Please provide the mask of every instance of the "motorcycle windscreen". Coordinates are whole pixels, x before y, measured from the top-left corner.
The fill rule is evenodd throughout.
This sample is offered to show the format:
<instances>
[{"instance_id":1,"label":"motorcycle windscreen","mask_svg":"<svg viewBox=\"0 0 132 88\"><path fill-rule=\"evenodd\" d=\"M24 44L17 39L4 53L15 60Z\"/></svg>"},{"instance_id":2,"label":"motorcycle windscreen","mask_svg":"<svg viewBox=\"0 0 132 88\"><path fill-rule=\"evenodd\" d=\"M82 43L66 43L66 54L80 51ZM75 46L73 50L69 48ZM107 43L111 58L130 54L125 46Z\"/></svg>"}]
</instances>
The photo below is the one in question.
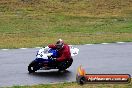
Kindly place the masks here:
<instances>
[{"instance_id":1,"label":"motorcycle windscreen","mask_svg":"<svg viewBox=\"0 0 132 88\"><path fill-rule=\"evenodd\" d=\"M75 48L71 46L70 47L71 56L75 56L78 55L79 49L77 48Z\"/></svg>"}]
</instances>

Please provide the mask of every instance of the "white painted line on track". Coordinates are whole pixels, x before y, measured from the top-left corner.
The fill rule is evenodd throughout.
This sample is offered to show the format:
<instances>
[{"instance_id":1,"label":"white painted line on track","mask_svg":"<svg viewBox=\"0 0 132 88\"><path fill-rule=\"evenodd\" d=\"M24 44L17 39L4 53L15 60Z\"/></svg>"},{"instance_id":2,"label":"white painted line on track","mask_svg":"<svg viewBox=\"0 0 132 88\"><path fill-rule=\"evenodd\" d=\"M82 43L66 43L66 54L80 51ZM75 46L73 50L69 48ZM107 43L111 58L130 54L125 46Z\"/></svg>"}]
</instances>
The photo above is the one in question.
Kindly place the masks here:
<instances>
[{"instance_id":1,"label":"white painted line on track","mask_svg":"<svg viewBox=\"0 0 132 88\"><path fill-rule=\"evenodd\" d=\"M6 51L6 50L10 50L8 49L0 49Z\"/></svg>"},{"instance_id":2,"label":"white painted line on track","mask_svg":"<svg viewBox=\"0 0 132 88\"><path fill-rule=\"evenodd\" d=\"M100 43L104 45L106 44L110 44L108 43Z\"/></svg>"},{"instance_id":3,"label":"white painted line on track","mask_svg":"<svg viewBox=\"0 0 132 88\"><path fill-rule=\"evenodd\" d=\"M21 49L29 49L27 48L18 48Z\"/></svg>"},{"instance_id":4,"label":"white painted line on track","mask_svg":"<svg viewBox=\"0 0 132 88\"><path fill-rule=\"evenodd\" d=\"M115 42L119 44L122 44L127 42ZM104 45L106 45L106 44L110 44L110 43L99 43ZM23 49L24 51L25 49L29 49L29 48L18 48L18 49ZM90 45L96 45L96 44L84 44L84 45L89 45L90 46ZM0 49L0 50L5 50L6 51L6 50L10 50L10 49ZM39 49L43 47L33 47ZM72 45L69 45L69 46L72 46ZM112 43L111 43L112 44Z\"/></svg>"},{"instance_id":5,"label":"white painted line on track","mask_svg":"<svg viewBox=\"0 0 132 88\"><path fill-rule=\"evenodd\" d=\"M84 44L87 45L95 45L93 44Z\"/></svg>"},{"instance_id":6,"label":"white painted line on track","mask_svg":"<svg viewBox=\"0 0 132 88\"><path fill-rule=\"evenodd\" d=\"M121 44L122 43L126 43L124 42L116 42Z\"/></svg>"}]
</instances>

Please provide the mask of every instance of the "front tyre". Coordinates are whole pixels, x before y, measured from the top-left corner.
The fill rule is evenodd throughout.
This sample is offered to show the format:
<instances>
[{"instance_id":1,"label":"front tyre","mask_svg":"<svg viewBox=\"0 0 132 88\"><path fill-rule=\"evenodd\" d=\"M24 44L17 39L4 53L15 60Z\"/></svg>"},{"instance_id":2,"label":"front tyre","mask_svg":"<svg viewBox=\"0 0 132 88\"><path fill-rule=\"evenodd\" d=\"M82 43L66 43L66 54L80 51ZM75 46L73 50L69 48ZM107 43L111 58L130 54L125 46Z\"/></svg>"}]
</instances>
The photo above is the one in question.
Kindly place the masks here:
<instances>
[{"instance_id":1,"label":"front tyre","mask_svg":"<svg viewBox=\"0 0 132 88\"><path fill-rule=\"evenodd\" d=\"M38 70L36 68L37 63L34 61L33 61L29 64L28 69L29 73L33 73Z\"/></svg>"}]
</instances>

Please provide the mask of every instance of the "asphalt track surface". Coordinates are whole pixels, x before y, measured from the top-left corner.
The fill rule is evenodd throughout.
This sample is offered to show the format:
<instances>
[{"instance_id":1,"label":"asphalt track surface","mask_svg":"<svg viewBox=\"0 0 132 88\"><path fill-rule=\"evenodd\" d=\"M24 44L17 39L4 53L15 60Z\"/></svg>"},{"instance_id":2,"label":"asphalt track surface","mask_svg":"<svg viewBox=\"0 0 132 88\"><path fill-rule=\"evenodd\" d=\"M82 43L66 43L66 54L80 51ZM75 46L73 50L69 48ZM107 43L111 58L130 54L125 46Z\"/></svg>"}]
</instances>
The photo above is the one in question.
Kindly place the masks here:
<instances>
[{"instance_id":1,"label":"asphalt track surface","mask_svg":"<svg viewBox=\"0 0 132 88\"><path fill-rule=\"evenodd\" d=\"M77 67L81 65L83 66L87 73L97 73L101 74L110 73L118 74L121 73L125 74L126 73L132 75L132 43L110 43L112 44L102 43L104 44L87 45L83 45L73 46L79 48L80 50L78 55L74 57L74 61L71 67L64 73L60 73L56 70L51 70L45 71L43 70L35 72L37 73L32 74L28 74L27 67L30 62L35 59L36 51L40 49L35 48L27 49L14 49L4 50L0 50L0 87L10 86L19 85L30 85L41 84L54 83L61 82L74 81L76 80L75 76L76 78Z\"/></svg>"}]
</instances>

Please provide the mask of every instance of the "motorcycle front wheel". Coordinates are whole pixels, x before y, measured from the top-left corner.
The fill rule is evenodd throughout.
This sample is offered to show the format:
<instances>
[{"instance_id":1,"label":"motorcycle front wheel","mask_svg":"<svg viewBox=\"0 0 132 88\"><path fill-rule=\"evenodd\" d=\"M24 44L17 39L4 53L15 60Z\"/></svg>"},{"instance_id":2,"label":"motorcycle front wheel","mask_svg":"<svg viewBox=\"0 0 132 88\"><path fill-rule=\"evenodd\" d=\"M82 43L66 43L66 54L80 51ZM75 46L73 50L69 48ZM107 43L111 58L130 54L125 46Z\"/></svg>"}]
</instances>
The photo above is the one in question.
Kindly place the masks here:
<instances>
[{"instance_id":1,"label":"motorcycle front wheel","mask_svg":"<svg viewBox=\"0 0 132 88\"><path fill-rule=\"evenodd\" d=\"M37 64L35 61L33 61L29 64L28 69L29 73L35 73L33 72L37 71L37 66L36 68Z\"/></svg>"}]
</instances>

